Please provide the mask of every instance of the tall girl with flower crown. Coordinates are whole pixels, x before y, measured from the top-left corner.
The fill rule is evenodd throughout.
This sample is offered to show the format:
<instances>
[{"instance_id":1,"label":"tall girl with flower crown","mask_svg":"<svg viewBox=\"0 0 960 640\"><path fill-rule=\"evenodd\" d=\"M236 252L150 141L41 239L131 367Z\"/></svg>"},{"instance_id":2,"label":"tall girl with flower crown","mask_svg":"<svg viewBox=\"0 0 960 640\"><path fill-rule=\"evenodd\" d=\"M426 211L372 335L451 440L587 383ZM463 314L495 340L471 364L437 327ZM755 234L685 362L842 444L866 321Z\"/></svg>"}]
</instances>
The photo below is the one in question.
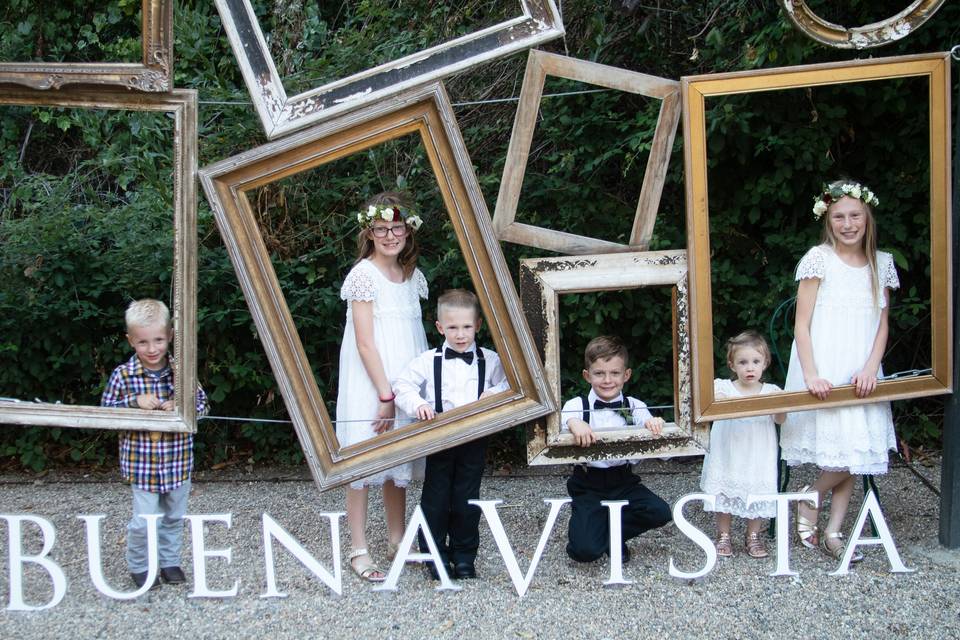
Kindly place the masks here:
<instances>
[{"instance_id":1,"label":"tall girl with flower crown","mask_svg":"<svg viewBox=\"0 0 960 640\"><path fill-rule=\"evenodd\" d=\"M799 262L795 276L799 282L796 305L795 335L785 387L785 391L805 390L822 401L828 398L834 386L853 384L857 398L866 399L873 393L882 374L881 359L887 343L889 291L900 286L892 255L876 250L877 234L873 209L880 201L868 187L851 180L840 180L825 186L815 200L813 212L816 219L824 218L822 243L811 248ZM803 545L819 549L832 558L841 558L846 546L840 531L854 488L855 474L886 474L889 450L897 449L889 401L789 414L781 432L782 457L790 466L812 462L822 469L814 484L800 491L817 490L821 503L830 495L829 517L821 533L817 510L808 502L797 503L797 535ZM853 561L862 559L861 554L854 554Z\"/></svg>"},{"instance_id":2,"label":"tall girl with flower crown","mask_svg":"<svg viewBox=\"0 0 960 640\"><path fill-rule=\"evenodd\" d=\"M427 281L416 266L418 251L415 233L423 221L410 208L406 195L394 192L385 192L372 197L359 212L358 259L344 280L340 297L347 302L346 320L340 355L336 430L339 446L346 447L384 433L407 416L397 415L390 381L417 355L428 347L421 319L420 300L428 297ZM350 563L354 571L363 579L374 582L386 579L369 553L366 537L368 486L382 486L388 538L388 554L393 557L404 532L406 487L414 474L414 464L408 463L353 483L346 491L347 519L351 537Z\"/></svg>"}]
</instances>

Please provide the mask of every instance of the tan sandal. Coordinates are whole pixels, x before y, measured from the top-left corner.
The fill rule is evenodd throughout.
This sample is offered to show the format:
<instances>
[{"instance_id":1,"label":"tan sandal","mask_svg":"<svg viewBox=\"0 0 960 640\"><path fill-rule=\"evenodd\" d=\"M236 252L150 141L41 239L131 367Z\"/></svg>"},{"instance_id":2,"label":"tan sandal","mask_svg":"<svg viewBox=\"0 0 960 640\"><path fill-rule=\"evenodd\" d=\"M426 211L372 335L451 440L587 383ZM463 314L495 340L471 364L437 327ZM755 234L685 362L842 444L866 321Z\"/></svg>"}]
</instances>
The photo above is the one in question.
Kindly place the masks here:
<instances>
[{"instance_id":1,"label":"tan sandal","mask_svg":"<svg viewBox=\"0 0 960 640\"><path fill-rule=\"evenodd\" d=\"M760 559L768 557L769 554L761 537L759 532L748 532L745 541L745 545L748 555L752 558Z\"/></svg>"},{"instance_id":2,"label":"tan sandal","mask_svg":"<svg viewBox=\"0 0 960 640\"><path fill-rule=\"evenodd\" d=\"M715 544L716 551L718 556L724 558L728 558L733 556L733 550L731 537L729 533L723 532L718 534Z\"/></svg>"},{"instance_id":3,"label":"tan sandal","mask_svg":"<svg viewBox=\"0 0 960 640\"><path fill-rule=\"evenodd\" d=\"M842 542L844 535L840 532L833 532L825 533L820 543L820 548L823 553L834 560L840 560L843 556L846 550L846 543ZM861 562L864 558L863 554L856 549L851 557L850 562L855 563ZM841 540L841 544L835 547L832 547L828 544L828 540L838 539Z\"/></svg>"},{"instance_id":4,"label":"tan sandal","mask_svg":"<svg viewBox=\"0 0 960 640\"><path fill-rule=\"evenodd\" d=\"M369 582L385 582L386 576L372 560L366 548L360 548L350 552L348 556L348 560L352 569L360 578ZM367 556L368 562L354 563L354 559L364 556Z\"/></svg>"},{"instance_id":5,"label":"tan sandal","mask_svg":"<svg viewBox=\"0 0 960 640\"><path fill-rule=\"evenodd\" d=\"M801 504L808 501L802 501L797 501L796 510L796 531L797 537L800 543L807 548L816 549L819 543L818 528L815 520L811 521L800 513ZM800 489L800 493L805 493L811 490L810 484ZM819 516L819 509L817 513Z\"/></svg>"}]
</instances>

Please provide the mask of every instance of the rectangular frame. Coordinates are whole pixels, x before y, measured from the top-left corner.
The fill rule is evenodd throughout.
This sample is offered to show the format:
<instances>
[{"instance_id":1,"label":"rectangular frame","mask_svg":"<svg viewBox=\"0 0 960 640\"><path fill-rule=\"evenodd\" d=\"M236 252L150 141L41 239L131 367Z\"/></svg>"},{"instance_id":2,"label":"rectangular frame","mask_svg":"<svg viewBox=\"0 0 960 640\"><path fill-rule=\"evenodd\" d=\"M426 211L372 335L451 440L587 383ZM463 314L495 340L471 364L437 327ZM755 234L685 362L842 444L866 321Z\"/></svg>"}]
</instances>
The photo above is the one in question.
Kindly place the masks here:
<instances>
[{"instance_id":1,"label":"rectangular frame","mask_svg":"<svg viewBox=\"0 0 960 640\"><path fill-rule=\"evenodd\" d=\"M120 63L106 62L84 63L32 62L0 62L0 84L16 84L39 90L57 89L69 85L81 84L88 85L119 86L138 91L149 92L167 92L173 88L173 10L174 0L142 0L142 63Z\"/></svg>"},{"instance_id":2,"label":"rectangular frame","mask_svg":"<svg viewBox=\"0 0 960 640\"><path fill-rule=\"evenodd\" d=\"M689 317L687 289L688 279L686 250L620 253L585 256L521 260L520 268L521 298L526 316L536 341L542 350L547 381L558 400L558 410L527 426L527 457L529 465L542 465L618 459L702 455L708 447L709 427L692 421ZM559 407L563 405L560 386L559 294L629 289L649 286L671 286L673 290L674 404L676 421L666 425L661 436L654 436L644 428L630 428L602 432L602 446L583 448L576 446L572 435L561 433Z\"/></svg>"},{"instance_id":3,"label":"rectangular frame","mask_svg":"<svg viewBox=\"0 0 960 640\"><path fill-rule=\"evenodd\" d=\"M271 140L353 109L372 104L403 91L562 36L565 32L554 0L520 0L523 13L515 18L293 96L288 96L270 54L270 50L249 0L215 0L226 33L267 138Z\"/></svg>"},{"instance_id":4,"label":"rectangular frame","mask_svg":"<svg viewBox=\"0 0 960 640\"><path fill-rule=\"evenodd\" d=\"M167 93L134 93L123 89L71 90L49 91L0 87L0 105L33 106L166 112L172 114L174 121L173 155L174 253L172 316L175 332L173 349L176 356L172 366L174 378L176 406L173 412L121 408L22 402L0 402L0 423L26 425L125 430L144 430L195 433L196 429L195 393L184 393L183 389L195 389L197 385L196 361L197 357L196 301L197 287L196 175L197 165L197 95L195 90L177 90ZM124 310L116 309L118 321Z\"/></svg>"},{"instance_id":5,"label":"rectangular frame","mask_svg":"<svg viewBox=\"0 0 960 640\"><path fill-rule=\"evenodd\" d=\"M691 306L693 313L694 412L697 421L860 404L866 401L855 397L853 385L836 386L827 401L820 401L805 391L788 392L744 399L716 400L713 395L714 370L706 135L706 97L909 77L927 77L929 84L930 205L931 209L930 236L932 374L881 382L866 403L950 393L952 389L952 255L950 205L951 201L950 134L950 53L935 53L688 77L682 78L688 245L691 274Z\"/></svg>"},{"instance_id":6,"label":"rectangular frame","mask_svg":"<svg viewBox=\"0 0 960 640\"><path fill-rule=\"evenodd\" d=\"M424 456L484 436L556 410L529 332L522 320L518 299L445 90L438 82L393 97L201 169L201 180L232 260L272 368L316 483L322 490L350 482ZM341 448L266 248L247 192L412 132L420 135L481 305L492 338L510 384L510 390L348 447Z\"/></svg>"}]
</instances>

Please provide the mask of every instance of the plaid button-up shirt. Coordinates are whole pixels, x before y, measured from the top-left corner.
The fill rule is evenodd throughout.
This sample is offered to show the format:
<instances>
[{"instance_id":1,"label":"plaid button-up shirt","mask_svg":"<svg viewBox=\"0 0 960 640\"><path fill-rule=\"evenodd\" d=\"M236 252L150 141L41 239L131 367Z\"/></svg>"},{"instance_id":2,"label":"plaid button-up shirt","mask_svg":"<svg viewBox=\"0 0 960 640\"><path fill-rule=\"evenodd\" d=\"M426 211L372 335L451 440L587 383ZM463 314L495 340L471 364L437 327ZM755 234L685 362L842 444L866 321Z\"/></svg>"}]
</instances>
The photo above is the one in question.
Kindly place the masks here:
<instances>
[{"instance_id":1,"label":"plaid button-up shirt","mask_svg":"<svg viewBox=\"0 0 960 640\"><path fill-rule=\"evenodd\" d=\"M122 431L119 440L120 466L124 480L143 490L155 493L167 493L177 488L190 478L193 466L193 434L139 431ZM101 406L137 408L136 396L151 392L162 401L170 400L175 392L172 370L168 367L153 376L145 369L135 354L128 361L120 365L113 371L101 398ZM206 394L198 385L196 397L197 416L205 415L209 409Z\"/></svg>"}]
</instances>

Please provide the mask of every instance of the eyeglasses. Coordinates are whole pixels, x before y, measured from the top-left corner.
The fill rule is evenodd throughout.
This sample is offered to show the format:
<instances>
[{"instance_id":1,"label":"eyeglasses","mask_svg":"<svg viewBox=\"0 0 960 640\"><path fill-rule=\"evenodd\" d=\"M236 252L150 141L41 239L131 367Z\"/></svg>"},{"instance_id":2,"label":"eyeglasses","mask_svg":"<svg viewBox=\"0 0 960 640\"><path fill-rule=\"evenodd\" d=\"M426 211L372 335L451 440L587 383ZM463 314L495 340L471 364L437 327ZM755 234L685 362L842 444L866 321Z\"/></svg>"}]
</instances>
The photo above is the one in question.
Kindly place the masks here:
<instances>
[{"instance_id":1,"label":"eyeglasses","mask_svg":"<svg viewBox=\"0 0 960 640\"><path fill-rule=\"evenodd\" d=\"M399 225L387 227L372 227L371 231L374 236L378 238L387 238L388 232L392 232L393 236L397 238L405 237L409 231L407 225Z\"/></svg>"}]
</instances>

